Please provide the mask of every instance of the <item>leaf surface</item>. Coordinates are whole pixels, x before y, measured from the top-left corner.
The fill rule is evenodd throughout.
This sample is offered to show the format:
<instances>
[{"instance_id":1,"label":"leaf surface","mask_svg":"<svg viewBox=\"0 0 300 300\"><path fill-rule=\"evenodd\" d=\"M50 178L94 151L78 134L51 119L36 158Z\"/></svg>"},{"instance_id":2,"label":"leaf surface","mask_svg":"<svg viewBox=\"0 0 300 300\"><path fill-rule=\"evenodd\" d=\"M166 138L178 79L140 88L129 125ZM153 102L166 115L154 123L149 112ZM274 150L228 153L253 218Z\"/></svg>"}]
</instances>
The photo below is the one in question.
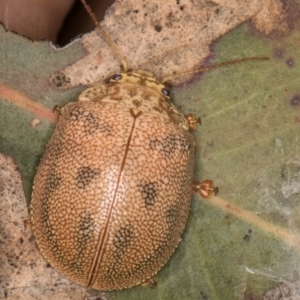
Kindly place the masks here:
<instances>
[{"instance_id":1,"label":"leaf surface","mask_svg":"<svg viewBox=\"0 0 300 300\"><path fill-rule=\"evenodd\" d=\"M299 226L300 157L298 148L300 113L299 63L300 51L298 45L300 35L298 23L288 29L284 21L300 10L297 1L281 14L286 17L279 26L262 23L258 13L271 15L272 9L262 5L259 1L252 1L247 14L235 9L236 2L228 0L227 7L222 1L212 9L199 1L197 6L211 26L224 7L234 12L234 22L228 27L221 27L199 44L194 42L198 38L194 28L198 21L194 19L190 28L188 19L169 33L162 22L167 15L161 9L177 14L173 6L168 9L158 2L155 15L148 5L145 9L151 17L143 26L133 11L126 21L124 9L119 1L110 9L104 23L109 32L116 32L114 40L123 47L124 54L133 67L144 68L160 76L199 66L205 57L210 54L209 62L220 62L243 57L268 56L271 60L237 64L180 80L172 90L172 98L185 114L192 113L201 117L202 123L193 134L197 145L195 169L195 180L213 179L220 189L219 195L208 200L201 199L196 194L193 200L190 218L182 241L172 258L157 276L158 286L154 289L137 287L124 291L105 293L107 299L259 299L282 278L291 282L297 280L300 241ZM59 51L45 42L33 42L0 28L0 152L5 155L2 166L6 165L7 156L13 158L21 172L26 197L29 204L32 183L37 165L55 125L55 116L51 111L55 104L61 106L71 101L75 101L84 87L79 85L100 82L118 70L118 63L95 32ZM1 240L6 242L0 257L10 271L9 275L0 270L0 278L5 278L10 285L1 285L0 295L12 299L19 293L30 299L67 299L81 299L84 289L75 285L67 292L68 280L48 274L47 265L40 257L29 234L25 241L31 245L29 250L37 260L38 267L33 267L27 256L10 256L6 253L17 253L22 246L11 241L24 234L21 221L18 225L19 230L11 227L13 220L24 219L25 200L22 190L17 198L5 192L0 195L1 214ZM10 184L3 184L11 177L4 174L16 172L16 166L8 170L1 166L2 174L1 181L4 192ZM172 40L172 33L183 29L181 36L195 36L185 42ZM12 265L19 266L21 258L27 271L21 272L22 281ZM185 64L184 58L189 56L196 48L200 51ZM161 20L162 31L149 35ZM146 31L144 40L135 36L135 31L141 31ZM279 7L280 2L274 1L272 8ZM164 48L163 39L170 38ZM155 40L157 44L157 52L153 52ZM12 240L6 236L6 232L11 232ZM14 210L15 205L21 205L22 209ZM38 273L29 276L32 268ZM119 15L115 25L111 20ZM159 33L166 35L158 40ZM139 7L139 14L146 13ZM92 50L95 42L98 50ZM251 18L246 24L239 24ZM183 52L182 58L175 60Z\"/></svg>"}]
</instances>

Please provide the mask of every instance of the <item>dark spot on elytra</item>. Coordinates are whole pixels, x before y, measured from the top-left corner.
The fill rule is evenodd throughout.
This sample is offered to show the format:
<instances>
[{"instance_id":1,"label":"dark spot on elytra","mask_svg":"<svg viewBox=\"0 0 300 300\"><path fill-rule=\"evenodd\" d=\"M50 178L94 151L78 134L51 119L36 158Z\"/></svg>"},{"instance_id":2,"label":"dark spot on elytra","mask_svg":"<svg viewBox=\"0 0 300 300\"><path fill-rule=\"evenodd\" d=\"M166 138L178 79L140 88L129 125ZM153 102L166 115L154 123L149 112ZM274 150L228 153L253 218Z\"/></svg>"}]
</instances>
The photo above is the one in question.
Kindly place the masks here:
<instances>
[{"instance_id":1,"label":"dark spot on elytra","mask_svg":"<svg viewBox=\"0 0 300 300\"><path fill-rule=\"evenodd\" d=\"M43 194L43 198L41 202L41 207L42 205L41 212L41 217L44 230L46 234L51 235L52 233L52 228L50 223L49 222L49 217L48 215L50 210L49 201L51 199L51 195L58 189L61 183L61 178L56 175L54 169L55 169L55 165L53 165L46 181L45 189L45 193Z\"/></svg>"},{"instance_id":2,"label":"dark spot on elytra","mask_svg":"<svg viewBox=\"0 0 300 300\"><path fill-rule=\"evenodd\" d=\"M78 121L80 117L81 116L82 116L84 110L83 109L83 108L76 106L70 111L70 119L74 121Z\"/></svg>"},{"instance_id":3,"label":"dark spot on elytra","mask_svg":"<svg viewBox=\"0 0 300 300\"><path fill-rule=\"evenodd\" d=\"M95 226L95 219L91 214L87 213L82 213L80 216L79 222L77 230L77 233L75 237L74 246L76 250L76 254L77 256L81 256L85 250L87 244L94 236L93 230Z\"/></svg>"},{"instance_id":4,"label":"dark spot on elytra","mask_svg":"<svg viewBox=\"0 0 300 300\"><path fill-rule=\"evenodd\" d=\"M173 153L177 150L179 150L182 154L187 155L190 150L191 146L190 141L184 137L179 135L178 135L171 134L166 136L166 138L162 138L152 137L149 142L150 144L150 149L155 149L161 152L165 157L170 158Z\"/></svg>"},{"instance_id":5,"label":"dark spot on elytra","mask_svg":"<svg viewBox=\"0 0 300 300\"><path fill-rule=\"evenodd\" d=\"M90 183L93 179L97 177L100 173L98 170L94 170L91 168L87 166L88 167L82 167L78 169L76 179L78 188L81 189L85 189Z\"/></svg>"},{"instance_id":6,"label":"dark spot on elytra","mask_svg":"<svg viewBox=\"0 0 300 300\"><path fill-rule=\"evenodd\" d=\"M179 5L180 4L180 0L176 0L176 4Z\"/></svg>"},{"instance_id":7,"label":"dark spot on elytra","mask_svg":"<svg viewBox=\"0 0 300 300\"><path fill-rule=\"evenodd\" d=\"M140 10L133 10L133 12L137 14L139 11Z\"/></svg>"},{"instance_id":8,"label":"dark spot on elytra","mask_svg":"<svg viewBox=\"0 0 300 300\"><path fill-rule=\"evenodd\" d=\"M178 208L174 206L167 209L166 214L166 221L169 227L171 227L175 226L178 218Z\"/></svg>"},{"instance_id":9,"label":"dark spot on elytra","mask_svg":"<svg viewBox=\"0 0 300 300\"><path fill-rule=\"evenodd\" d=\"M191 147L191 144L189 140L184 137L183 136L170 134L165 139L164 138L162 142L163 148L164 153L165 151L165 155L170 155L173 153L177 150L179 150L182 154L187 155Z\"/></svg>"},{"instance_id":10,"label":"dark spot on elytra","mask_svg":"<svg viewBox=\"0 0 300 300\"><path fill-rule=\"evenodd\" d=\"M21 236L19 240L20 244L23 244L24 240Z\"/></svg>"},{"instance_id":11,"label":"dark spot on elytra","mask_svg":"<svg viewBox=\"0 0 300 300\"><path fill-rule=\"evenodd\" d=\"M70 113L70 119L74 121L83 121L84 126L86 131L90 134L93 134L99 127L99 123L98 121L91 112L88 111L81 107L75 107Z\"/></svg>"},{"instance_id":12,"label":"dark spot on elytra","mask_svg":"<svg viewBox=\"0 0 300 300\"><path fill-rule=\"evenodd\" d=\"M131 243L131 241L134 235L134 230L133 226L129 223L128 224L122 225L118 231L116 233L113 239L113 244L115 248L114 251L114 256L119 258L123 256L129 247Z\"/></svg>"},{"instance_id":13,"label":"dark spot on elytra","mask_svg":"<svg viewBox=\"0 0 300 300\"><path fill-rule=\"evenodd\" d=\"M92 112L88 111L81 107L76 106L72 109L70 113L70 120L74 121L75 122L82 121L84 126L85 132L91 135L93 134L97 134L102 133L100 134L105 134L106 136L111 135L112 129L112 127L108 124L102 122L97 118L94 116Z\"/></svg>"},{"instance_id":14,"label":"dark spot on elytra","mask_svg":"<svg viewBox=\"0 0 300 300\"><path fill-rule=\"evenodd\" d=\"M158 196L158 186L156 182L143 182L139 184L138 185L138 190L140 191L142 198L144 201L146 207L152 206L155 204L157 196Z\"/></svg>"},{"instance_id":15,"label":"dark spot on elytra","mask_svg":"<svg viewBox=\"0 0 300 300\"><path fill-rule=\"evenodd\" d=\"M215 13L217 16L220 12L220 9L218 7L215 11Z\"/></svg>"},{"instance_id":16,"label":"dark spot on elytra","mask_svg":"<svg viewBox=\"0 0 300 300\"><path fill-rule=\"evenodd\" d=\"M128 275L133 274L143 273L144 269L149 266L150 266L154 263L157 263L160 259L168 246L168 240L164 240L166 241L161 241L160 245L153 251L151 253L148 257L138 263L138 264L135 265L134 264L132 269L128 271Z\"/></svg>"},{"instance_id":17,"label":"dark spot on elytra","mask_svg":"<svg viewBox=\"0 0 300 300\"><path fill-rule=\"evenodd\" d=\"M163 256L166 250L169 246L168 239L161 241L159 245L154 249L147 253L148 255L139 260L136 260L134 264L131 264L132 268L126 271L122 269L122 265L119 264L122 263L122 258L126 251L129 247L134 236L134 228L129 224L127 224L121 228L114 237L113 243L115 247L114 256L114 263L112 264L104 277L108 279L119 278L123 278L125 279L134 275L136 277L142 277L144 274L144 270L150 266L159 262Z\"/></svg>"},{"instance_id":18,"label":"dark spot on elytra","mask_svg":"<svg viewBox=\"0 0 300 300\"><path fill-rule=\"evenodd\" d=\"M296 107L298 107L300 104L300 95L295 95L290 101L291 106Z\"/></svg>"},{"instance_id":19,"label":"dark spot on elytra","mask_svg":"<svg viewBox=\"0 0 300 300\"><path fill-rule=\"evenodd\" d=\"M162 30L162 26L158 25L154 25L154 29L158 32L160 32Z\"/></svg>"},{"instance_id":20,"label":"dark spot on elytra","mask_svg":"<svg viewBox=\"0 0 300 300\"><path fill-rule=\"evenodd\" d=\"M184 6L180 6L180 10L183 11L184 10Z\"/></svg>"},{"instance_id":21,"label":"dark spot on elytra","mask_svg":"<svg viewBox=\"0 0 300 300\"><path fill-rule=\"evenodd\" d=\"M291 68L294 66L294 60L291 58L290 58L286 60L286 65Z\"/></svg>"},{"instance_id":22,"label":"dark spot on elytra","mask_svg":"<svg viewBox=\"0 0 300 300\"><path fill-rule=\"evenodd\" d=\"M113 253L113 261L110 266L105 275L103 276L105 280L111 281L112 280L117 277L121 278L127 275L125 275L123 270L121 270L121 274L119 274L118 269L120 269L123 257L128 250L131 244L131 242L134 236L134 228L131 224L127 222L128 223L125 222L116 232L113 238L113 244L114 248ZM128 274L130 278L132 274Z\"/></svg>"},{"instance_id":23,"label":"dark spot on elytra","mask_svg":"<svg viewBox=\"0 0 300 300\"><path fill-rule=\"evenodd\" d=\"M52 172L51 172L48 178L47 187L46 189L48 189L50 193L54 192L59 186L61 182L61 178L57 176Z\"/></svg>"},{"instance_id":24,"label":"dark spot on elytra","mask_svg":"<svg viewBox=\"0 0 300 300\"><path fill-rule=\"evenodd\" d=\"M92 134L99 131L99 130L102 132L107 130L102 127L104 126L100 126L99 123L98 118L97 120L91 112L86 112L86 114L84 114L84 124L85 130L88 134Z\"/></svg>"},{"instance_id":25,"label":"dark spot on elytra","mask_svg":"<svg viewBox=\"0 0 300 300\"><path fill-rule=\"evenodd\" d=\"M56 176L53 170L51 170L46 184L44 197L42 203L42 214L41 216L44 234L47 236L47 246L53 254L55 258L60 264L64 266L74 274L82 274L83 270L82 269L83 264L81 258L85 256L82 255L83 251L78 245L81 240L80 233L79 231L77 238L78 242L74 241L74 245L76 246L76 254L71 258L67 258L68 256L64 254L64 249L61 248L61 243L59 242L59 238L55 233L54 224L52 224L48 214L51 210L50 199L52 203L54 198L50 196L61 184L61 179ZM83 242L82 245L86 245ZM80 253L77 252L80 250Z\"/></svg>"},{"instance_id":26,"label":"dark spot on elytra","mask_svg":"<svg viewBox=\"0 0 300 300\"><path fill-rule=\"evenodd\" d=\"M187 153L189 152L191 148L191 144L189 140L188 139L180 138L180 136L178 140L180 147L180 151L186 154Z\"/></svg>"}]
</instances>

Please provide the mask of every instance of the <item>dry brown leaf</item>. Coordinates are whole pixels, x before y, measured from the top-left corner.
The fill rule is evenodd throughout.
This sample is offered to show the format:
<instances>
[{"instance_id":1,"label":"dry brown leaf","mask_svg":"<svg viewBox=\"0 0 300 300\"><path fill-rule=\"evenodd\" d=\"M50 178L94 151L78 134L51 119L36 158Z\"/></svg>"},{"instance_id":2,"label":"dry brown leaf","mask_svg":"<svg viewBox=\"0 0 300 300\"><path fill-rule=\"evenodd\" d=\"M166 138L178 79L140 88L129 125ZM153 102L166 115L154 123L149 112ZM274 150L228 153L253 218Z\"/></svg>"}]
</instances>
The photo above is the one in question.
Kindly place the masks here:
<instances>
[{"instance_id":1,"label":"dry brown leaf","mask_svg":"<svg viewBox=\"0 0 300 300\"><path fill-rule=\"evenodd\" d=\"M37 248L35 243L29 226L25 226L24 221L28 219L28 211L24 194L21 176L17 167L12 158L0 154L0 239L1 243L0 254L0 264L1 268L0 277L0 299L24 299L28 300L39 299L58 299L62 300L67 299L78 299L82 300L86 294L86 289L72 283L53 270L42 257Z\"/></svg>"},{"instance_id":2,"label":"dry brown leaf","mask_svg":"<svg viewBox=\"0 0 300 300\"><path fill-rule=\"evenodd\" d=\"M283 27L287 31L286 15L280 0L252 0L246 1L230 0L208 1L203 0L197 1L180 0L158 1L147 2L140 0L136 1L117 1L110 7L102 24L104 28L114 41L129 63L130 69L142 69L153 73L160 79L170 74L184 71L199 67L204 60L210 55L210 45L223 35L244 22L251 19L256 29L265 34L268 34ZM52 82L62 88L69 88L79 85L90 85L108 78L108 76L118 72L120 63L115 57L110 47L100 36L97 30L84 36L81 42L87 53L85 57L72 65L53 75ZM180 78L177 83L183 82L187 78ZM244 49L240 49L242 54Z\"/></svg>"}]
</instances>

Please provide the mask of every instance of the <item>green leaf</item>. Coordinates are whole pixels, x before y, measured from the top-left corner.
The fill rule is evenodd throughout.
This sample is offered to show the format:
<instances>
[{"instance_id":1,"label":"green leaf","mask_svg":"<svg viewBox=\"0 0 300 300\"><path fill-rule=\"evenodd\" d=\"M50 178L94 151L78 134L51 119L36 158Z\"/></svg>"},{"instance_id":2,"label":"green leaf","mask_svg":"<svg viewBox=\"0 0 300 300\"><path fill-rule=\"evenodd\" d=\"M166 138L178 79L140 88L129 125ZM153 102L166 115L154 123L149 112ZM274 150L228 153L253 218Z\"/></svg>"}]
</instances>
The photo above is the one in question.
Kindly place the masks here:
<instances>
[{"instance_id":1,"label":"green leaf","mask_svg":"<svg viewBox=\"0 0 300 300\"><path fill-rule=\"evenodd\" d=\"M244 24L222 38L213 46L214 63L243 57L268 56L270 60L237 64L194 76L193 80L172 89L173 98L176 105L180 106L185 114L192 113L201 117L202 123L193 134L197 145L195 172L195 180L213 179L220 190L219 196L204 200L195 195L192 205L191 214L183 239L172 258L157 276L158 284L156 288L138 287L122 291L106 293L108 299L202 299L227 300L246 298L260 299L280 279L291 281L297 280L300 241L299 228L300 157L298 147L300 112L299 63L300 51L296 41L300 40L300 32L296 28L288 35L279 39L267 37L257 33L249 24ZM0 29L0 74L1 78L0 93L0 152L14 158L22 174L26 196L29 202L33 177L40 158L53 129L55 117L51 112L52 107L74 101L83 88L78 87L63 91L53 87L50 82L51 75L84 57L84 50L78 42L60 51L55 51L45 42L33 42Z\"/></svg>"}]
</instances>

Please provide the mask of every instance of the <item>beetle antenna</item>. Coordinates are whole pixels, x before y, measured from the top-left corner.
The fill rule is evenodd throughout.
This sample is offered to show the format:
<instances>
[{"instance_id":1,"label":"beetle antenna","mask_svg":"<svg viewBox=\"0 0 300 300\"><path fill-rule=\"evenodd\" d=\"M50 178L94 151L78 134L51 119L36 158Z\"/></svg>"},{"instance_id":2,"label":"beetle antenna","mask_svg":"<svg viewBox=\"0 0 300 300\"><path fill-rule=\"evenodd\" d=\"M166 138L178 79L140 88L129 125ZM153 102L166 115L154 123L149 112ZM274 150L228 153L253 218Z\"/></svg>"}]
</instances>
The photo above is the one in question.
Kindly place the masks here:
<instances>
[{"instance_id":1,"label":"beetle antenna","mask_svg":"<svg viewBox=\"0 0 300 300\"><path fill-rule=\"evenodd\" d=\"M111 47L114 53L118 58L121 63L121 65L123 69L123 71L127 72L128 69L128 65L126 60L124 56L121 54L116 45L109 36L104 30L101 26L97 19L96 15L93 12L90 7L86 2L86 0L81 0L81 1L91 18L94 22L97 28L103 37L106 41Z\"/></svg>"},{"instance_id":2,"label":"beetle antenna","mask_svg":"<svg viewBox=\"0 0 300 300\"><path fill-rule=\"evenodd\" d=\"M244 58L233 60L228 61L212 65L194 70L187 71L182 73L174 74L166 76L162 81L162 83L164 83L174 78L180 77L185 75L201 73L209 70L218 68L237 63L249 61L260 60L266 60L270 59L267 57L250 57L248 58Z\"/></svg>"}]
</instances>

